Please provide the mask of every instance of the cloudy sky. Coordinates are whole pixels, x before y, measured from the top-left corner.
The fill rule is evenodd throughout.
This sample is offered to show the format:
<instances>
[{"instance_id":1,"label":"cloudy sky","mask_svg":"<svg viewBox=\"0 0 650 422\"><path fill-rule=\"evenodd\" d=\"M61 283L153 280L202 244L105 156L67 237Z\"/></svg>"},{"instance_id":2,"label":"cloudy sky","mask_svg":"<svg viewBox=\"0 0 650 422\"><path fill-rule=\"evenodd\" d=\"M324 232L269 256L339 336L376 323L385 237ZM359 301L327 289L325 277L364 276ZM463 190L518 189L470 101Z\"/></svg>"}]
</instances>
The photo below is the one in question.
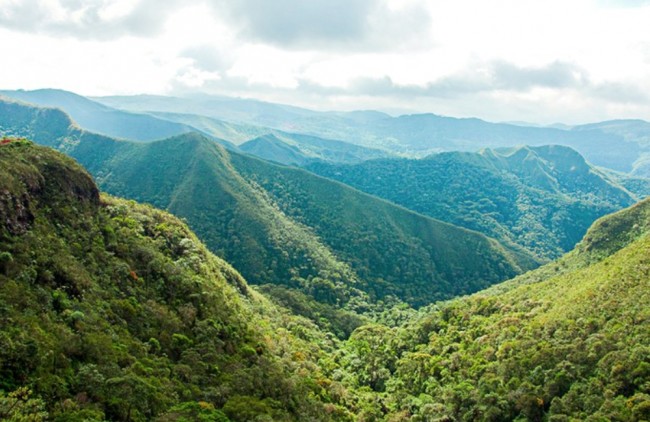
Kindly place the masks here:
<instances>
[{"instance_id":1,"label":"cloudy sky","mask_svg":"<svg viewBox=\"0 0 650 422\"><path fill-rule=\"evenodd\" d=\"M261 99L326 110L379 109L394 112L429 112L454 116L475 116L494 121L525 121L545 124L557 122L580 123L616 118L650 118L650 0L353 0L10 0L0 0L0 89L62 88L86 95L138 94L186 95L199 92Z\"/></svg>"}]
</instances>

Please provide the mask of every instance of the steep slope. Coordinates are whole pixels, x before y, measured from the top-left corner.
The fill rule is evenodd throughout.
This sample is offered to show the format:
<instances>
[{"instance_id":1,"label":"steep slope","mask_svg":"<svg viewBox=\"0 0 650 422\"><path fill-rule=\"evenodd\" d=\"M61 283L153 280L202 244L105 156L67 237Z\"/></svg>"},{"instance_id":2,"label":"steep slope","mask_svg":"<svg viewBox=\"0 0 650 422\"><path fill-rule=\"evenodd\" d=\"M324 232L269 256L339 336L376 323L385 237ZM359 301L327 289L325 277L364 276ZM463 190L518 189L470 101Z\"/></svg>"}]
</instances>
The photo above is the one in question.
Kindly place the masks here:
<instances>
[{"instance_id":1,"label":"steep slope","mask_svg":"<svg viewBox=\"0 0 650 422\"><path fill-rule=\"evenodd\" d=\"M391 409L378 416L390 420L483 420L488 421L521 420L539 421L600 420L641 421L650 418L650 242L650 200L597 221L576 249L559 261L473 296L446 303L422 311L420 319L401 329L374 326L360 327L347 343L349 382L382 391L379 408Z\"/></svg>"},{"instance_id":2,"label":"steep slope","mask_svg":"<svg viewBox=\"0 0 650 422\"><path fill-rule=\"evenodd\" d=\"M546 146L493 150L487 149L477 153L442 153L418 160L397 159L387 160L374 160L354 165L337 165L317 163L306 166L309 171L343 182L368 193L381 197L418 212L460 226L479 231L510 245L519 245L542 259L555 258L574 247L594 220L603 215L633 204L637 198L606 174L592 167L575 150L560 146ZM623 175L618 180L628 180Z\"/></svg>"},{"instance_id":3,"label":"steep slope","mask_svg":"<svg viewBox=\"0 0 650 422\"><path fill-rule=\"evenodd\" d=\"M161 119L145 114L120 111L106 106L70 92L52 89L43 89L31 91L0 91L0 95L40 106L58 108L70 115L78 125L87 130L112 137L137 141L148 141L161 139L180 134L193 131L194 129L186 125Z\"/></svg>"},{"instance_id":4,"label":"steep slope","mask_svg":"<svg viewBox=\"0 0 650 422\"><path fill-rule=\"evenodd\" d=\"M536 266L536 262L525 253L509 250L485 236L430 219L301 170L273 165L258 159L227 151L200 135L191 134L152 143L131 143L89 134L70 127L53 143L45 138L46 143L63 149L82 163L97 179L101 187L111 193L151 203L185 218L210 249L231 262L251 283L276 285L284 288L267 288L278 300L334 330L339 336L345 336L361 322L356 312L363 313L397 299L419 306L435 300L475 291ZM24 125L14 122L14 126L31 133L39 110L31 110ZM39 143L47 136L35 138ZM319 318L325 312L328 318Z\"/></svg>"},{"instance_id":5,"label":"steep slope","mask_svg":"<svg viewBox=\"0 0 650 422\"><path fill-rule=\"evenodd\" d=\"M90 176L72 160L52 150L20 140L4 139L0 144L0 391L0 420L45 420L47 412L52 420L181 420L244 421L262 418L269 420L322 420L349 419L349 413L337 403L336 390L343 388L324 374L316 363L335 345L309 323L281 312L248 286L241 276L222 260L209 253L188 228L172 215L131 202L100 195Z\"/></svg>"},{"instance_id":6,"label":"steep slope","mask_svg":"<svg viewBox=\"0 0 650 422\"><path fill-rule=\"evenodd\" d=\"M349 113L319 112L257 101L218 97L183 98L135 96L98 98L99 101L118 108L137 111L160 111L197 114L238 123L262 125L281 130L332 139L336 139L371 148L378 148L402 154L422 156L435 152L448 151L474 151L484 148L508 147L520 145L540 145L551 144L564 145L575 149L596 165L628 173L647 152L647 131L640 135L629 131L625 133L598 125L581 127L577 129L534 127L500 123L493 123L474 118L455 118L430 114L417 114L394 117L375 112L353 112Z\"/></svg>"}]
</instances>

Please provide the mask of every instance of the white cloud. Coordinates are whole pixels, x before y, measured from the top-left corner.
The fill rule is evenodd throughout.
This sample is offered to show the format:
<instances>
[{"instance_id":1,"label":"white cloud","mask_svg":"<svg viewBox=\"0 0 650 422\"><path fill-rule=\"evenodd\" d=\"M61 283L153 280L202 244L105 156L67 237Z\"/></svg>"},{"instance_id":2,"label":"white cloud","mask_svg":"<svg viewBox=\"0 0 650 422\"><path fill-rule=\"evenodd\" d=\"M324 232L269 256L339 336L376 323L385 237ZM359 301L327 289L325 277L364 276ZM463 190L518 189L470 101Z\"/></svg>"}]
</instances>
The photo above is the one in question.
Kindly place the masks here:
<instances>
[{"instance_id":1,"label":"white cloud","mask_svg":"<svg viewBox=\"0 0 650 422\"><path fill-rule=\"evenodd\" d=\"M198 91L254 97L323 109L379 108L437 112L460 116L474 115L499 120L566 121L570 123L616 117L650 118L647 92L650 92L650 1L592 0L559 1L513 0L459 0L454 2L421 0L200 0L190 5L179 0L0 0L0 54L11 62L0 67L0 79L3 89L57 87L89 95L136 93L182 93Z\"/></svg>"}]
</instances>

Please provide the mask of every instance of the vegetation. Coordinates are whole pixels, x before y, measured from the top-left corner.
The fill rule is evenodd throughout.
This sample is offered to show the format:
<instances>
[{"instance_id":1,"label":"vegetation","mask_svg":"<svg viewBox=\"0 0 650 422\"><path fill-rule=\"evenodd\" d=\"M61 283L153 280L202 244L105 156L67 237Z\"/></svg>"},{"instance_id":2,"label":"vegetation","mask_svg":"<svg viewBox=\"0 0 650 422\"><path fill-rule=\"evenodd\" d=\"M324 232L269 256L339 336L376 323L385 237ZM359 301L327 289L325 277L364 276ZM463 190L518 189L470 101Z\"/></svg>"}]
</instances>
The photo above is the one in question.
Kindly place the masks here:
<instances>
[{"instance_id":1,"label":"vegetation","mask_svg":"<svg viewBox=\"0 0 650 422\"><path fill-rule=\"evenodd\" d=\"M375 160L354 165L312 164L306 168L316 173L348 184L363 191L386 199L420 213L494 237L512 248L520 247L541 260L553 259L572 249L593 222L599 217L633 204L637 198L606 174L592 167L575 151L562 146L546 146L496 150L484 150L478 153L442 153L418 160L397 159ZM630 178L630 188L635 185Z\"/></svg>"},{"instance_id":2,"label":"vegetation","mask_svg":"<svg viewBox=\"0 0 650 422\"><path fill-rule=\"evenodd\" d=\"M650 279L650 200L598 221L574 251L559 261L473 296L429 307L405 327L365 326L356 330L346 344L344 358L347 382L377 392L386 420L427 420L543 421L601 420L640 421L650 419Z\"/></svg>"}]
</instances>

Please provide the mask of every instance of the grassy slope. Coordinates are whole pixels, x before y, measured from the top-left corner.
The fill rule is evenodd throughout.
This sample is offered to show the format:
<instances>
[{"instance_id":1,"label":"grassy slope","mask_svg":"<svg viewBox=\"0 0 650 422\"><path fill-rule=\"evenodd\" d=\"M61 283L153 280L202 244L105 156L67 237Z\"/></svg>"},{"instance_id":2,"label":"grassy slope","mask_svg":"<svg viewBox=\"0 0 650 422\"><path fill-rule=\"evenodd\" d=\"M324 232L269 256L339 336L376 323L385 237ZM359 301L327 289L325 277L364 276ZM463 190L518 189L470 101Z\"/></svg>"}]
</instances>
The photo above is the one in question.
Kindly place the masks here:
<instances>
[{"instance_id":1,"label":"grassy slope","mask_svg":"<svg viewBox=\"0 0 650 422\"><path fill-rule=\"evenodd\" d=\"M0 146L0 306L0 390L13 391L27 385L35 396L22 412L40 414L45 411L58 420L149 420L160 415L165 420L196 420L200 415L208 420L248 420L260 415L275 420L346 419L346 410L332 401L338 384L328 379L315 363L334 345L309 322L284 314L255 292L228 264L211 254L178 218L146 206L100 195L91 178L73 161L51 150L19 140ZM11 407L5 396L0 394L0 418L8 417L22 407ZM29 393L20 393L21 404Z\"/></svg>"}]
</instances>

